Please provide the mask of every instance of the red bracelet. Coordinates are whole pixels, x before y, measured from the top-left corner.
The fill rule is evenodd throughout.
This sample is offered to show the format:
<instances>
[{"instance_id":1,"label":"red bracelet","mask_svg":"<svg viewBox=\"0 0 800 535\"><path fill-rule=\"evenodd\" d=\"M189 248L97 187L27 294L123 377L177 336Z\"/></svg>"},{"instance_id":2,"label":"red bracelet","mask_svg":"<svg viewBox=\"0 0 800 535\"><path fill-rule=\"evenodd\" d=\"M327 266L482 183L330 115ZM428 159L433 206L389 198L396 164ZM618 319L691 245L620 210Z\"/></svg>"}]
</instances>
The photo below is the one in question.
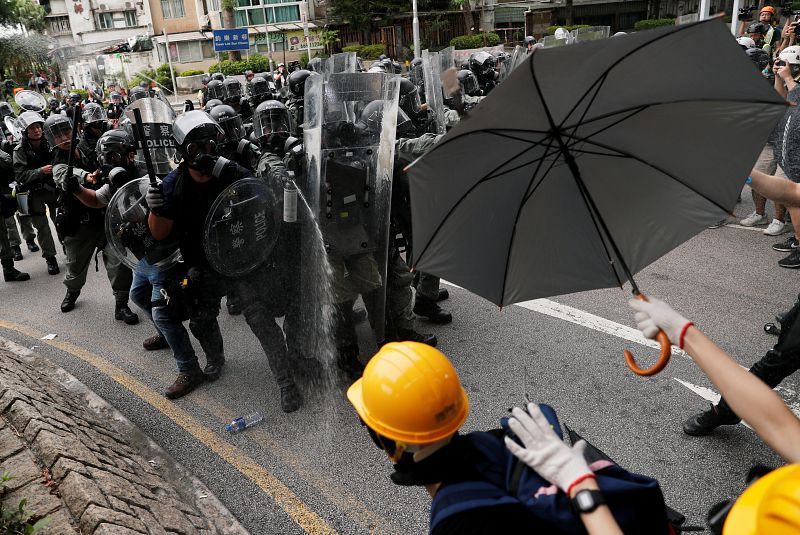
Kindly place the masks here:
<instances>
[{"instance_id":1,"label":"red bracelet","mask_svg":"<svg viewBox=\"0 0 800 535\"><path fill-rule=\"evenodd\" d=\"M568 486L567 492L566 492L569 497L571 491L575 486L588 479L596 479L596 476L592 471L581 476Z\"/></svg>"},{"instance_id":2,"label":"red bracelet","mask_svg":"<svg viewBox=\"0 0 800 535\"><path fill-rule=\"evenodd\" d=\"M679 338L679 348L683 350L684 342L684 338L687 331L690 327L694 326L694 323L690 321L685 324L681 331Z\"/></svg>"}]
</instances>

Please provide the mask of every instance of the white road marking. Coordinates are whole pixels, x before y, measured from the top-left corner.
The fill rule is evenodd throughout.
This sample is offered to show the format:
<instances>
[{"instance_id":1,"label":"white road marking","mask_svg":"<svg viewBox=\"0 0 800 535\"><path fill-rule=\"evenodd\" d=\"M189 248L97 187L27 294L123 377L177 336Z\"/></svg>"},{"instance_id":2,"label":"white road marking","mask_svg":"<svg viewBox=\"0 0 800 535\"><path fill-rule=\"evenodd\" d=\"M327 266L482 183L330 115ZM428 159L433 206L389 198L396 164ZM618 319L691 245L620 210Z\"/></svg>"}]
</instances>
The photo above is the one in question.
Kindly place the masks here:
<instances>
[{"instance_id":1,"label":"white road marking","mask_svg":"<svg viewBox=\"0 0 800 535\"><path fill-rule=\"evenodd\" d=\"M721 398L720 394L708 388L692 384L677 378L672 378L681 384L691 391L714 404L717 404ZM740 422L747 427L752 429L745 421Z\"/></svg>"},{"instance_id":2,"label":"white road marking","mask_svg":"<svg viewBox=\"0 0 800 535\"><path fill-rule=\"evenodd\" d=\"M728 224L724 225L725 227L739 229L747 230L751 231L762 232L763 234L763 230L767 227L766 226L762 227L749 227L731 223L732 224Z\"/></svg>"}]
</instances>

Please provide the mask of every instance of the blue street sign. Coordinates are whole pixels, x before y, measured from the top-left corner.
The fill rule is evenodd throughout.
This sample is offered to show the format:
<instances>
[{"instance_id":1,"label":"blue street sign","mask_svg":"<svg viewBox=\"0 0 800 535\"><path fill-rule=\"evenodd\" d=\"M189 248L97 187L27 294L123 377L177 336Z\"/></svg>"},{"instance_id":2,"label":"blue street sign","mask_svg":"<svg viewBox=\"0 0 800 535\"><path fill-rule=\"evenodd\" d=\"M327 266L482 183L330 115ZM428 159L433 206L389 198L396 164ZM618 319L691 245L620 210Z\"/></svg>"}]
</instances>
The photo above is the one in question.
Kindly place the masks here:
<instances>
[{"instance_id":1,"label":"blue street sign","mask_svg":"<svg viewBox=\"0 0 800 535\"><path fill-rule=\"evenodd\" d=\"M214 52L219 52L239 50L245 50L249 49L249 41L247 28L236 28L234 29L229 29L213 30L214 48Z\"/></svg>"}]
</instances>

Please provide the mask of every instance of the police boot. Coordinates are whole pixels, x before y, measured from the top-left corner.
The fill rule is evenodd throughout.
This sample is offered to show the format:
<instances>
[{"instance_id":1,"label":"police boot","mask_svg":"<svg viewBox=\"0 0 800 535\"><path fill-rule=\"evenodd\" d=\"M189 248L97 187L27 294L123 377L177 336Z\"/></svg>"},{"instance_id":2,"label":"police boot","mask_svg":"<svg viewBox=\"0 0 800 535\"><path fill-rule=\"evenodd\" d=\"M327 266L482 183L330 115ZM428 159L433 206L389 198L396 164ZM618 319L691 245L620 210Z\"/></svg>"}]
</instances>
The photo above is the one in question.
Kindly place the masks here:
<instances>
[{"instance_id":1,"label":"police boot","mask_svg":"<svg viewBox=\"0 0 800 535\"><path fill-rule=\"evenodd\" d=\"M14 260L9 258L10 259L3 259L2 264L4 280L7 282L11 282L26 281L30 279L29 274L18 271L14 266Z\"/></svg>"},{"instance_id":2,"label":"police boot","mask_svg":"<svg viewBox=\"0 0 800 535\"><path fill-rule=\"evenodd\" d=\"M14 261L20 261L23 259L23 255L21 251L20 246L12 246L13 258Z\"/></svg>"},{"instance_id":3,"label":"police boot","mask_svg":"<svg viewBox=\"0 0 800 535\"><path fill-rule=\"evenodd\" d=\"M38 252L40 249L34 240L27 240L26 243L27 247L30 252Z\"/></svg>"},{"instance_id":4,"label":"police boot","mask_svg":"<svg viewBox=\"0 0 800 535\"><path fill-rule=\"evenodd\" d=\"M214 357L212 358L207 356L206 365L203 371L210 381L217 380L221 375L222 370L226 362L224 356L220 355L219 357Z\"/></svg>"},{"instance_id":5,"label":"police boot","mask_svg":"<svg viewBox=\"0 0 800 535\"><path fill-rule=\"evenodd\" d=\"M242 310L241 305L238 299L228 295L226 298L226 307L229 315L234 316L242 314Z\"/></svg>"},{"instance_id":6,"label":"police boot","mask_svg":"<svg viewBox=\"0 0 800 535\"><path fill-rule=\"evenodd\" d=\"M360 362L359 357L360 351L358 345L350 345L337 348L337 366L348 380L356 380L362 376L365 366Z\"/></svg>"},{"instance_id":7,"label":"police boot","mask_svg":"<svg viewBox=\"0 0 800 535\"><path fill-rule=\"evenodd\" d=\"M386 340L389 341L411 341L425 344L435 348L438 343L437 337L433 334L424 333L420 333L412 329L406 329L398 328L396 331L396 340Z\"/></svg>"},{"instance_id":8,"label":"police boot","mask_svg":"<svg viewBox=\"0 0 800 535\"><path fill-rule=\"evenodd\" d=\"M292 383L288 385L280 388L281 406L283 412L290 413L295 411L302 407L303 403L303 397L295 383Z\"/></svg>"},{"instance_id":9,"label":"police boot","mask_svg":"<svg viewBox=\"0 0 800 535\"><path fill-rule=\"evenodd\" d=\"M684 424L683 429L685 433L691 436L704 436L709 434L718 427L724 425L737 425L741 420L725 403L720 404L711 406L709 410L700 413L688 419Z\"/></svg>"},{"instance_id":10,"label":"police boot","mask_svg":"<svg viewBox=\"0 0 800 535\"><path fill-rule=\"evenodd\" d=\"M115 313L114 316L116 320L120 320L129 325L134 325L138 323L139 319L138 315L131 311L128 305L127 295L116 299Z\"/></svg>"},{"instance_id":11,"label":"police boot","mask_svg":"<svg viewBox=\"0 0 800 535\"><path fill-rule=\"evenodd\" d=\"M439 288L437 296L435 301L440 302L446 300L449 298L449 291L445 288Z\"/></svg>"},{"instance_id":12,"label":"police boot","mask_svg":"<svg viewBox=\"0 0 800 535\"><path fill-rule=\"evenodd\" d=\"M68 290L60 306L62 312L65 313L70 311L75 308L75 304L80 294L80 290Z\"/></svg>"},{"instance_id":13,"label":"police boot","mask_svg":"<svg viewBox=\"0 0 800 535\"><path fill-rule=\"evenodd\" d=\"M50 257L46 259L47 269L48 274L52 275L56 275L60 273L60 270L57 261L55 257Z\"/></svg>"},{"instance_id":14,"label":"police boot","mask_svg":"<svg viewBox=\"0 0 800 535\"><path fill-rule=\"evenodd\" d=\"M429 321L436 324L447 324L452 322L452 315L448 312L444 311L435 301L417 293L413 310L414 314L425 318Z\"/></svg>"}]
</instances>

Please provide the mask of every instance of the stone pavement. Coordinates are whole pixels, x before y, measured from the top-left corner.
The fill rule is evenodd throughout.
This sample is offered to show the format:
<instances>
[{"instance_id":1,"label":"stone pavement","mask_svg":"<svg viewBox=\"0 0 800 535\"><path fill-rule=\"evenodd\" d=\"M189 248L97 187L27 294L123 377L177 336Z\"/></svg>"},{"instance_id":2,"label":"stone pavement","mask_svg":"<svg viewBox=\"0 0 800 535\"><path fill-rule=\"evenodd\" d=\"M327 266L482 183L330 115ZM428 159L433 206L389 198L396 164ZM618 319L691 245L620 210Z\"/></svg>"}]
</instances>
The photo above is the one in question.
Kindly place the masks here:
<instances>
[{"instance_id":1,"label":"stone pavement","mask_svg":"<svg viewBox=\"0 0 800 535\"><path fill-rule=\"evenodd\" d=\"M63 370L27 350L0 338L0 474L7 472L14 478L5 483L0 498L6 507L16 508L21 499L27 499L25 508L37 518L48 517L51 522L40 534L122 535L175 533L183 535L244 534L248 533L207 488L145 436L118 412Z\"/></svg>"}]
</instances>

